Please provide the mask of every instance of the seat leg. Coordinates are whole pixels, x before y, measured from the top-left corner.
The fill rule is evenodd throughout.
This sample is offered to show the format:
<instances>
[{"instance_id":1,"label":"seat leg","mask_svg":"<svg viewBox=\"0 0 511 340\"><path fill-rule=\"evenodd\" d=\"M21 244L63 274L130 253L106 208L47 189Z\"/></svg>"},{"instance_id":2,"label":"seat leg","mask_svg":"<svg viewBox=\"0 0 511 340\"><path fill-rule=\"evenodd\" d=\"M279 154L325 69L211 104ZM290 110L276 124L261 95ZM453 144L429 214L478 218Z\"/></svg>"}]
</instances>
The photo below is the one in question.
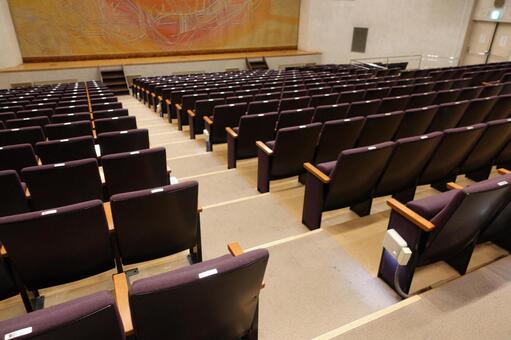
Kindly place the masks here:
<instances>
[{"instance_id":1,"label":"seat leg","mask_svg":"<svg viewBox=\"0 0 511 340\"><path fill-rule=\"evenodd\" d=\"M490 167L486 167L477 171L471 172L466 174L466 177L472 180L477 182L482 181L488 179L491 172L491 165Z\"/></svg>"},{"instance_id":2,"label":"seat leg","mask_svg":"<svg viewBox=\"0 0 511 340\"><path fill-rule=\"evenodd\" d=\"M393 198L405 204L406 203L413 200L415 195L416 189L415 185L414 187L407 189L404 190L400 192L396 193L393 194L392 197Z\"/></svg>"},{"instance_id":3,"label":"seat leg","mask_svg":"<svg viewBox=\"0 0 511 340\"><path fill-rule=\"evenodd\" d=\"M450 259L445 261L447 263L453 268L461 275L463 275L466 273L476 242L474 241L469 245L461 252L454 257Z\"/></svg>"},{"instance_id":4,"label":"seat leg","mask_svg":"<svg viewBox=\"0 0 511 340\"><path fill-rule=\"evenodd\" d=\"M258 161L257 184L257 189L260 193L264 193L269 192L270 188L270 174L271 160L271 156L266 155L262 150L258 150Z\"/></svg>"},{"instance_id":5,"label":"seat leg","mask_svg":"<svg viewBox=\"0 0 511 340\"><path fill-rule=\"evenodd\" d=\"M302 223L310 229L310 230L317 229L321 226L321 222L324 202L324 191L325 185L318 180L311 174L307 174L306 177L305 193L302 214Z\"/></svg>"},{"instance_id":6,"label":"seat leg","mask_svg":"<svg viewBox=\"0 0 511 340\"><path fill-rule=\"evenodd\" d=\"M362 202L354 205L350 206L350 210L354 211L357 215L361 216L361 217L369 215L371 210L372 203L372 199L368 199L368 200Z\"/></svg>"},{"instance_id":7,"label":"seat leg","mask_svg":"<svg viewBox=\"0 0 511 340\"><path fill-rule=\"evenodd\" d=\"M237 139L228 134L227 137L227 147L228 145L227 151L227 155L228 169L236 168L237 166L237 161L236 157L237 149Z\"/></svg>"},{"instance_id":8,"label":"seat leg","mask_svg":"<svg viewBox=\"0 0 511 340\"><path fill-rule=\"evenodd\" d=\"M202 249L201 234L200 217L200 213L198 213L197 215L197 219L196 240L196 244L194 247L190 248L190 256L192 260L193 263L197 263L202 262L203 258L202 257Z\"/></svg>"}]
</instances>

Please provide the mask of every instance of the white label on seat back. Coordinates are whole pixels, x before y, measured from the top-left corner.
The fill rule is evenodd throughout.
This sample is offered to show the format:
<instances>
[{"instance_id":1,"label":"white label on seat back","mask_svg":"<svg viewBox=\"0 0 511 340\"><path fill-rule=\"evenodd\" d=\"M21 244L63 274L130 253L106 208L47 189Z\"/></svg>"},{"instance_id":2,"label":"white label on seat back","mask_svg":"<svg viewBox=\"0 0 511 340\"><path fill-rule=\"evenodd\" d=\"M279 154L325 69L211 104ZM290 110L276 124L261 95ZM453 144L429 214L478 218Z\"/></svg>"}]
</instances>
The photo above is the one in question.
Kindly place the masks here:
<instances>
[{"instance_id":1,"label":"white label on seat back","mask_svg":"<svg viewBox=\"0 0 511 340\"><path fill-rule=\"evenodd\" d=\"M165 190L162 188L154 188L156 189L152 189L151 192L152 194L162 192Z\"/></svg>"},{"instance_id":2,"label":"white label on seat back","mask_svg":"<svg viewBox=\"0 0 511 340\"><path fill-rule=\"evenodd\" d=\"M120 118L118 117L112 117L112 120L117 120Z\"/></svg>"},{"instance_id":3,"label":"white label on seat back","mask_svg":"<svg viewBox=\"0 0 511 340\"><path fill-rule=\"evenodd\" d=\"M74 106L69 106L69 108L74 108L76 106L72 105Z\"/></svg>"},{"instance_id":4,"label":"white label on seat back","mask_svg":"<svg viewBox=\"0 0 511 340\"><path fill-rule=\"evenodd\" d=\"M199 279L200 279L214 275L216 275L218 272L216 268L202 272L198 274Z\"/></svg>"},{"instance_id":5,"label":"white label on seat back","mask_svg":"<svg viewBox=\"0 0 511 340\"><path fill-rule=\"evenodd\" d=\"M23 118L24 121L31 119L29 118Z\"/></svg>"},{"instance_id":6,"label":"white label on seat back","mask_svg":"<svg viewBox=\"0 0 511 340\"><path fill-rule=\"evenodd\" d=\"M306 125L300 125L299 128L301 129L306 128Z\"/></svg>"},{"instance_id":7,"label":"white label on seat back","mask_svg":"<svg viewBox=\"0 0 511 340\"><path fill-rule=\"evenodd\" d=\"M372 146L368 147L368 150L374 150L377 148L375 146Z\"/></svg>"},{"instance_id":8,"label":"white label on seat back","mask_svg":"<svg viewBox=\"0 0 511 340\"><path fill-rule=\"evenodd\" d=\"M139 151L133 151L128 154L132 155L136 155L140 153Z\"/></svg>"},{"instance_id":9,"label":"white label on seat back","mask_svg":"<svg viewBox=\"0 0 511 340\"><path fill-rule=\"evenodd\" d=\"M428 136L426 135L424 135L420 137L421 140L426 139L428 139Z\"/></svg>"},{"instance_id":10,"label":"white label on seat back","mask_svg":"<svg viewBox=\"0 0 511 340\"><path fill-rule=\"evenodd\" d=\"M6 334L5 333L4 340L8 340L18 338L18 337L32 333L32 327L28 327L26 328L20 329L16 331Z\"/></svg>"},{"instance_id":11,"label":"white label on seat back","mask_svg":"<svg viewBox=\"0 0 511 340\"><path fill-rule=\"evenodd\" d=\"M65 166L65 163L58 163L54 164L54 167L61 167Z\"/></svg>"},{"instance_id":12,"label":"white label on seat back","mask_svg":"<svg viewBox=\"0 0 511 340\"><path fill-rule=\"evenodd\" d=\"M468 130L471 130L475 128L473 126L469 126L465 128Z\"/></svg>"},{"instance_id":13,"label":"white label on seat back","mask_svg":"<svg viewBox=\"0 0 511 340\"><path fill-rule=\"evenodd\" d=\"M68 114L66 115L68 116L74 116L74 113L70 113Z\"/></svg>"},{"instance_id":14,"label":"white label on seat back","mask_svg":"<svg viewBox=\"0 0 511 340\"><path fill-rule=\"evenodd\" d=\"M67 122L65 123L63 124L65 125L71 125L71 122Z\"/></svg>"},{"instance_id":15,"label":"white label on seat back","mask_svg":"<svg viewBox=\"0 0 511 340\"><path fill-rule=\"evenodd\" d=\"M129 132L126 130L122 130L124 131L120 131L119 134L126 134Z\"/></svg>"},{"instance_id":16,"label":"white label on seat back","mask_svg":"<svg viewBox=\"0 0 511 340\"><path fill-rule=\"evenodd\" d=\"M264 116L264 114L259 114L256 116L260 117Z\"/></svg>"},{"instance_id":17,"label":"white label on seat back","mask_svg":"<svg viewBox=\"0 0 511 340\"><path fill-rule=\"evenodd\" d=\"M70 140L68 139L61 139L60 142L67 142Z\"/></svg>"},{"instance_id":18,"label":"white label on seat back","mask_svg":"<svg viewBox=\"0 0 511 340\"><path fill-rule=\"evenodd\" d=\"M11 131L18 131L21 129L19 128L15 128L11 129Z\"/></svg>"},{"instance_id":19,"label":"white label on seat back","mask_svg":"<svg viewBox=\"0 0 511 340\"><path fill-rule=\"evenodd\" d=\"M180 181L176 178L178 177L173 176L170 176L170 184L173 185L180 183L178 182Z\"/></svg>"},{"instance_id":20,"label":"white label on seat back","mask_svg":"<svg viewBox=\"0 0 511 340\"><path fill-rule=\"evenodd\" d=\"M37 111L37 109L33 109L30 111Z\"/></svg>"},{"instance_id":21,"label":"white label on seat back","mask_svg":"<svg viewBox=\"0 0 511 340\"><path fill-rule=\"evenodd\" d=\"M57 210L55 209L53 209L51 210L42 211L41 213L41 216L44 216L53 214L57 213Z\"/></svg>"},{"instance_id":22,"label":"white label on seat back","mask_svg":"<svg viewBox=\"0 0 511 340\"><path fill-rule=\"evenodd\" d=\"M498 182L497 185L500 186L504 186L508 184L508 182L506 181L500 181L502 182Z\"/></svg>"},{"instance_id":23,"label":"white label on seat back","mask_svg":"<svg viewBox=\"0 0 511 340\"><path fill-rule=\"evenodd\" d=\"M107 112L113 112L115 110L111 109L108 109Z\"/></svg>"}]
</instances>

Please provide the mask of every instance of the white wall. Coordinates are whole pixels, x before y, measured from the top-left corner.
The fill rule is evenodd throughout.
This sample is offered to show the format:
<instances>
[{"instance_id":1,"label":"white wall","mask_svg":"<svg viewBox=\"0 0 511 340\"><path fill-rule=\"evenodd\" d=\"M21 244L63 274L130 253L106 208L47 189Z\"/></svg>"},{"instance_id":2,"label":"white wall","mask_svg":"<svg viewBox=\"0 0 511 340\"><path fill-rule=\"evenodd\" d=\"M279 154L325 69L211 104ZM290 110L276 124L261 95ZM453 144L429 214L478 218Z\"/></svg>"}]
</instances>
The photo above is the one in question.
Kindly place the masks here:
<instances>
[{"instance_id":1,"label":"white wall","mask_svg":"<svg viewBox=\"0 0 511 340\"><path fill-rule=\"evenodd\" d=\"M311 51L318 51L323 53L323 63L346 63L353 58L393 56L419 54L423 55L430 54L459 57L462 49L466 32L472 11L474 0L302 0L299 39L299 49ZM366 53L351 53L352 30L354 26L369 28Z\"/></svg>"},{"instance_id":2,"label":"white wall","mask_svg":"<svg viewBox=\"0 0 511 340\"><path fill-rule=\"evenodd\" d=\"M9 8L7 0L0 0L0 68L5 67L10 67L18 65L22 63L22 59L18 43Z\"/></svg>"}]
</instances>

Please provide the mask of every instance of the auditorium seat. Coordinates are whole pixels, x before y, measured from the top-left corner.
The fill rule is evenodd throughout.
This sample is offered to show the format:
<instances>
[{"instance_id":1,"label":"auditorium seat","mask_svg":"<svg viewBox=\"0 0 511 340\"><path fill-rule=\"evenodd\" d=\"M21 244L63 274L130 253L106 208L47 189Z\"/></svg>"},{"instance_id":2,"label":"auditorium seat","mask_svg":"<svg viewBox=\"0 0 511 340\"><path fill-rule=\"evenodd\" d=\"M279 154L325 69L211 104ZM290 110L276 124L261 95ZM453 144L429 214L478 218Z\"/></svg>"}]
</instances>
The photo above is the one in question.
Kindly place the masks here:
<instances>
[{"instance_id":1,"label":"auditorium seat","mask_svg":"<svg viewBox=\"0 0 511 340\"><path fill-rule=\"evenodd\" d=\"M45 135L41 127L25 127L23 128L16 128L12 129L0 130L0 146L4 146L20 144L30 144L34 147L37 142L45 140Z\"/></svg>"},{"instance_id":2,"label":"auditorium seat","mask_svg":"<svg viewBox=\"0 0 511 340\"><path fill-rule=\"evenodd\" d=\"M282 99L300 97L309 96L308 91L305 89L301 89L297 90L287 91L284 89L281 96Z\"/></svg>"},{"instance_id":3,"label":"auditorium seat","mask_svg":"<svg viewBox=\"0 0 511 340\"><path fill-rule=\"evenodd\" d=\"M93 112L97 111L98 110L119 109L122 108L122 103L120 102L105 102L101 103L91 104L91 108ZM57 107L56 111L58 109Z\"/></svg>"},{"instance_id":4,"label":"auditorium seat","mask_svg":"<svg viewBox=\"0 0 511 340\"><path fill-rule=\"evenodd\" d=\"M225 103L228 104L245 103L249 104L252 100L253 99L253 95L249 94L251 95L240 95L231 97L227 97Z\"/></svg>"},{"instance_id":5,"label":"auditorium seat","mask_svg":"<svg viewBox=\"0 0 511 340\"><path fill-rule=\"evenodd\" d=\"M42 164L53 164L97 157L94 144L94 139L90 136L83 136L81 137L76 137L67 139L46 141L37 143L35 149L38 156ZM36 164L32 164L31 166Z\"/></svg>"},{"instance_id":6,"label":"auditorium seat","mask_svg":"<svg viewBox=\"0 0 511 340\"><path fill-rule=\"evenodd\" d=\"M241 116L238 127L227 128L227 139L228 147L227 151L228 155L228 169L236 168L236 160L253 157L257 157L257 152L256 141L266 142L274 139L275 135L275 127L279 114L276 112L271 112L269 113L265 113Z\"/></svg>"},{"instance_id":7,"label":"auditorium seat","mask_svg":"<svg viewBox=\"0 0 511 340\"><path fill-rule=\"evenodd\" d=\"M134 129L138 129L137 128L136 116L123 116L121 117L116 117L101 119L95 119L94 122L96 133L98 135L103 133L121 131Z\"/></svg>"},{"instance_id":8,"label":"auditorium seat","mask_svg":"<svg viewBox=\"0 0 511 340\"><path fill-rule=\"evenodd\" d=\"M76 137L87 136L93 136L92 127L90 121L81 121L77 122L70 122L46 125L45 129L46 135L49 140L58 140Z\"/></svg>"},{"instance_id":9,"label":"auditorium seat","mask_svg":"<svg viewBox=\"0 0 511 340\"><path fill-rule=\"evenodd\" d=\"M319 106L330 105L336 104L338 99L339 95L338 93L327 93L325 94L320 94L312 95L309 103L309 107L314 107L314 108Z\"/></svg>"},{"instance_id":10,"label":"auditorium seat","mask_svg":"<svg viewBox=\"0 0 511 340\"><path fill-rule=\"evenodd\" d=\"M397 275L400 288L404 293L408 294L416 268L440 261L444 261L461 275L465 274L479 233L511 199L510 177L504 178L500 177L471 185L461 190L453 190L436 195L410 202L406 206L394 200L389 201L392 211L389 221L389 229L393 229L401 235L414 252L407 265L398 267L396 260L385 249L383 251L378 274L386 283L395 288L394 280Z\"/></svg>"},{"instance_id":11,"label":"auditorium seat","mask_svg":"<svg viewBox=\"0 0 511 340\"><path fill-rule=\"evenodd\" d=\"M272 99L274 100L253 101L248 104L247 115L260 114L262 113L277 112L280 104L280 100L276 99Z\"/></svg>"},{"instance_id":12,"label":"auditorium seat","mask_svg":"<svg viewBox=\"0 0 511 340\"><path fill-rule=\"evenodd\" d=\"M388 96L388 94L390 91L390 87L378 87L376 88L368 89L365 94L364 100L367 100L380 99Z\"/></svg>"},{"instance_id":13,"label":"auditorium seat","mask_svg":"<svg viewBox=\"0 0 511 340\"><path fill-rule=\"evenodd\" d=\"M32 212L0 218L0 238L7 251L8 257L25 288L29 291L33 291L74 281L104 272L114 268L114 257L111 247L108 226L102 202L98 200L90 201L49 210ZM32 311L33 307L25 291L21 289L20 293L27 311Z\"/></svg>"},{"instance_id":14,"label":"auditorium seat","mask_svg":"<svg viewBox=\"0 0 511 340\"><path fill-rule=\"evenodd\" d=\"M381 102L381 104L379 108L378 113L385 113L390 112L401 111L405 110L408 103L410 99L410 96L406 95L407 96L400 96L383 98Z\"/></svg>"},{"instance_id":15,"label":"auditorium seat","mask_svg":"<svg viewBox=\"0 0 511 340\"><path fill-rule=\"evenodd\" d=\"M64 114L71 113L88 112L89 110L89 106L87 105L71 105L67 106L57 106L55 109L55 114Z\"/></svg>"},{"instance_id":16,"label":"auditorium seat","mask_svg":"<svg viewBox=\"0 0 511 340\"><path fill-rule=\"evenodd\" d=\"M89 112L85 112L81 113L77 113L59 114L53 115L50 119L52 124L64 123L69 122L86 121L90 121L91 117Z\"/></svg>"},{"instance_id":17,"label":"auditorium seat","mask_svg":"<svg viewBox=\"0 0 511 340\"><path fill-rule=\"evenodd\" d=\"M47 101L41 102L36 102L36 100L35 99L32 103L25 106L25 110L40 109L50 109L54 110L57 104L56 102Z\"/></svg>"},{"instance_id":18,"label":"auditorium seat","mask_svg":"<svg viewBox=\"0 0 511 340\"><path fill-rule=\"evenodd\" d=\"M350 105L351 104L337 104L321 106L317 106L313 117L312 122L320 122L322 123L331 120L337 120L346 118Z\"/></svg>"},{"instance_id":19,"label":"auditorium seat","mask_svg":"<svg viewBox=\"0 0 511 340\"><path fill-rule=\"evenodd\" d=\"M282 111L280 111L276 127L277 131L283 128L297 126L307 124L311 122L315 111L315 109L311 107L307 108Z\"/></svg>"},{"instance_id":20,"label":"auditorium seat","mask_svg":"<svg viewBox=\"0 0 511 340\"><path fill-rule=\"evenodd\" d=\"M409 109L404 112L403 118L394 138L394 139L398 139L408 137L417 136L425 133L433 120L435 116L438 109L438 105L434 105L413 109Z\"/></svg>"},{"instance_id":21,"label":"auditorium seat","mask_svg":"<svg viewBox=\"0 0 511 340\"><path fill-rule=\"evenodd\" d=\"M392 140L404 116L404 111L398 111L396 112L392 112L380 114L377 114L366 117L365 123L360 134L357 144L357 147L372 145Z\"/></svg>"},{"instance_id":22,"label":"auditorium seat","mask_svg":"<svg viewBox=\"0 0 511 340\"><path fill-rule=\"evenodd\" d=\"M11 270L8 266L6 261L0 256L0 301L14 296L18 294L18 290L15 284L12 274ZM0 321L0 330L2 329Z\"/></svg>"},{"instance_id":23,"label":"auditorium seat","mask_svg":"<svg viewBox=\"0 0 511 340\"><path fill-rule=\"evenodd\" d=\"M483 98L497 96L499 95L501 91L503 86L500 84L494 84L490 85L487 85L483 86L482 92L480 93L480 97Z\"/></svg>"},{"instance_id":24,"label":"auditorium seat","mask_svg":"<svg viewBox=\"0 0 511 340\"><path fill-rule=\"evenodd\" d=\"M302 221L310 230L320 228L322 213L326 211L348 207L362 217L370 213L372 193L375 185L390 157L394 147L395 142L386 142L376 145L351 149L341 152L337 160L319 164L315 167L311 164L304 165L307 172Z\"/></svg>"},{"instance_id":25,"label":"auditorium seat","mask_svg":"<svg viewBox=\"0 0 511 340\"><path fill-rule=\"evenodd\" d=\"M135 129L129 130L100 133L97 137L101 156L118 153L149 149L150 145L149 140L149 133L147 129Z\"/></svg>"},{"instance_id":26,"label":"auditorium seat","mask_svg":"<svg viewBox=\"0 0 511 340\"><path fill-rule=\"evenodd\" d=\"M227 140L225 127L235 127L239 125L239 119L247 112L247 103L239 103L235 104L218 105L214 107L212 116L204 116L204 126L208 133L206 144L206 151L213 151L213 144L225 143Z\"/></svg>"},{"instance_id":27,"label":"auditorium seat","mask_svg":"<svg viewBox=\"0 0 511 340\"><path fill-rule=\"evenodd\" d=\"M332 90L333 89L329 86L322 86L318 87L309 87L308 90L309 96L318 96L322 95L331 94ZM338 93L334 93L334 96L337 101ZM334 104L337 102L335 101L333 104Z\"/></svg>"},{"instance_id":28,"label":"auditorium seat","mask_svg":"<svg viewBox=\"0 0 511 340\"><path fill-rule=\"evenodd\" d=\"M0 196L0 217L4 216L24 213L30 211L30 208L26 199L24 187L16 171L12 170L4 170L0 172L0 186L2 189ZM2 296L1 289L0 291L0 297ZM0 267L0 272L3 270Z\"/></svg>"},{"instance_id":29,"label":"auditorium seat","mask_svg":"<svg viewBox=\"0 0 511 340\"><path fill-rule=\"evenodd\" d=\"M305 96L300 97L286 98L280 101L279 110L279 112L284 111L298 109L302 108L307 108L310 100L310 97L306 96Z\"/></svg>"},{"instance_id":30,"label":"auditorium seat","mask_svg":"<svg viewBox=\"0 0 511 340\"><path fill-rule=\"evenodd\" d=\"M82 202L96 199L103 200L103 193L101 179L96 159L85 159L67 162L23 168L22 173L22 178L26 183L30 192L31 205L34 210L43 210Z\"/></svg>"},{"instance_id":31,"label":"auditorium seat","mask_svg":"<svg viewBox=\"0 0 511 340\"><path fill-rule=\"evenodd\" d=\"M478 98L470 101L470 103L457 125L461 127L480 123L485 121L486 118L492 108L496 104L497 97L491 97L487 98Z\"/></svg>"},{"instance_id":32,"label":"auditorium seat","mask_svg":"<svg viewBox=\"0 0 511 340\"><path fill-rule=\"evenodd\" d=\"M420 108L432 105L434 101L437 94L437 92L433 91L432 92L416 93L411 95L406 107L406 109L411 109Z\"/></svg>"},{"instance_id":33,"label":"auditorium seat","mask_svg":"<svg viewBox=\"0 0 511 340\"><path fill-rule=\"evenodd\" d=\"M472 87L468 87L462 88L462 90L457 99L457 101L471 100L479 97L479 96L482 91L482 87L478 86L474 86Z\"/></svg>"},{"instance_id":34,"label":"auditorium seat","mask_svg":"<svg viewBox=\"0 0 511 340\"><path fill-rule=\"evenodd\" d=\"M109 196L122 193L165 186L170 184L167 168L165 147L158 147L144 150L113 154L105 156L101 159Z\"/></svg>"},{"instance_id":35,"label":"auditorium seat","mask_svg":"<svg viewBox=\"0 0 511 340\"><path fill-rule=\"evenodd\" d=\"M121 108L119 109L98 110L97 110L93 112L93 118L96 119L101 119L117 117L126 116L129 116L128 109Z\"/></svg>"},{"instance_id":36,"label":"auditorium seat","mask_svg":"<svg viewBox=\"0 0 511 340\"><path fill-rule=\"evenodd\" d=\"M258 147L258 174L257 187L259 192L263 193L270 191L270 180L279 179L304 174L303 164L313 160L316 144L321 130L322 124L318 123L314 123L295 127L284 128L277 131L275 140L264 143L261 140L256 143Z\"/></svg>"},{"instance_id":37,"label":"auditorium seat","mask_svg":"<svg viewBox=\"0 0 511 340\"><path fill-rule=\"evenodd\" d=\"M440 104L433 120L427 131L429 132L436 131L444 131L444 130L456 127L463 116L464 113L471 101L459 101L457 102Z\"/></svg>"},{"instance_id":38,"label":"auditorium seat","mask_svg":"<svg viewBox=\"0 0 511 340\"><path fill-rule=\"evenodd\" d=\"M54 114L54 110L50 108L47 108L43 109L38 109L22 110L17 112L16 115L17 118L28 118L44 116L50 117Z\"/></svg>"},{"instance_id":39,"label":"auditorium seat","mask_svg":"<svg viewBox=\"0 0 511 340\"><path fill-rule=\"evenodd\" d=\"M3 105L5 106L0 106L0 113L3 112L12 112L16 113L19 111L23 110L23 106L19 105Z\"/></svg>"},{"instance_id":40,"label":"auditorium seat","mask_svg":"<svg viewBox=\"0 0 511 340\"><path fill-rule=\"evenodd\" d=\"M49 124L49 120L47 116L39 116L41 117L23 118L16 119L10 120L5 121L6 128L10 129L28 127L40 127L44 128L45 125Z\"/></svg>"},{"instance_id":41,"label":"auditorium seat","mask_svg":"<svg viewBox=\"0 0 511 340\"><path fill-rule=\"evenodd\" d=\"M369 100L354 102L352 102L349 109L347 113L347 117L349 118L351 117L364 116L364 117L378 113L378 110L382 101L379 98L374 100Z\"/></svg>"},{"instance_id":42,"label":"auditorium seat","mask_svg":"<svg viewBox=\"0 0 511 340\"><path fill-rule=\"evenodd\" d=\"M414 85L401 85L397 86L393 86L390 90L388 97L406 96L411 95L414 87Z\"/></svg>"},{"instance_id":43,"label":"auditorium seat","mask_svg":"<svg viewBox=\"0 0 511 340\"><path fill-rule=\"evenodd\" d=\"M195 134L202 134L204 129L204 117L208 117L212 115L215 106L225 104L225 98L209 98L211 99L198 100L196 101L194 110L188 110L189 121L190 129L189 127L190 138L195 139Z\"/></svg>"},{"instance_id":44,"label":"auditorium seat","mask_svg":"<svg viewBox=\"0 0 511 340\"><path fill-rule=\"evenodd\" d=\"M281 95L281 93L279 92L270 92L264 93L260 92L260 93L255 95L253 99L253 101L257 101L274 100L276 99L280 101Z\"/></svg>"},{"instance_id":45,"label":"auditorium seat","mask_svg":"<svg viewBox=\"0 0 511 340\"><path fill-rule=\"evenodd\" d=\"M33 148L31 144L16 144L14 145L0 147L0 170L14 170L20 175L23 168L37 165L37 160L36 155Z\"/></svg>"},{"instance_id":46,"label":"auditorium seat","mask_svg":"<svg viewBox=\"0 0 511 340\"><path fill-rule=\"evenodd\" d=\"M115 238L119 249L118 272L123 272L122 266L165 257L188 249L193 263L202 262L202 255L198 206L198 182L190 181L162 187L114 195L111 198L111 206L115 230Z\"/></svg>"},{"instance_id":47,"label":"auditorium seat","mask_svg":"<svg viewBox=\"0 0 511 340\"><path fill-rule=\"evenodd\" d=\"M509 95L502 95L498 96L496 101L492 108L489 112L485 120L486 121L490 121L494 120L505 119L511 116L511 94Z\"/></svg>"},{"instance_id":48,"label":"auditorium seat","mask_svg":"<svg viewBox=\"0 0 511 340\"><path fill-rule=\"evenodd\" d=\"M365 96L365 90L352 90L348 91L340 92L340 94L337 103L341 104L346 103L347 103L351 104L352 102L363 101Z\"/></svg>"},{"instance_id":49,"label":"auditorium seat","mask_svg":"<svg viewBox=\"0 0 511 340\"><path fill-rule=\"evenodd\" d=\"M182 127L189 125L188 118L188 110L194 110L196 101L208 99L208 93L195 93L193 94L189 94L183 95L181 100L181 104L176 103L175 107L176 109L176 113L178 128L180 130L182 130Z\"/></svg>"},{"instance_id":50,"label":"auditorium seat","mask_svg":"<svg viewBox=\"0 0 511 340\"><path fill-rule=\"evenodd\" d=\"M4 122L8 120L14 119L18 118L17 117L16 113L12 112L4 112L0 113L0 121Z\"/></svg>"}]
</instances>

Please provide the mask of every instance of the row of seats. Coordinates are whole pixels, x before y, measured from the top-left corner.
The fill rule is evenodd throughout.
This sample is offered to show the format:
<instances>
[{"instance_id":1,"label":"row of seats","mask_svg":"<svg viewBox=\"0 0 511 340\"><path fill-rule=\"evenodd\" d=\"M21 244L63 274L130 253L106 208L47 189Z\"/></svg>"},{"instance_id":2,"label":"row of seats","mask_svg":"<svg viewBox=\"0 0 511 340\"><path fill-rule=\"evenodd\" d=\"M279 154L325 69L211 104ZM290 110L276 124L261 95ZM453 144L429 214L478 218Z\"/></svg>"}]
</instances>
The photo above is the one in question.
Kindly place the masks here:
<instances>
[{"instance_id":1,"label":"row of seats","mask_svg":"<svg viewBox=\"0 0 511 340\"><path fill-rule=\"evenodd\" d=\"M28 119L38 117L47 117L50 123L62 123L76 121L83 121L116 117L124 116L128 116L128 109L119 109L97 110L92 115L88 111L84 112L57 114L56 115L54 110L50 108L44 109L37 109L18 111L17 113L13 112L4 112L0 113L0 121L1 121L8 125L6 121L15 120Z\"/></svg>"}]
</instances>

